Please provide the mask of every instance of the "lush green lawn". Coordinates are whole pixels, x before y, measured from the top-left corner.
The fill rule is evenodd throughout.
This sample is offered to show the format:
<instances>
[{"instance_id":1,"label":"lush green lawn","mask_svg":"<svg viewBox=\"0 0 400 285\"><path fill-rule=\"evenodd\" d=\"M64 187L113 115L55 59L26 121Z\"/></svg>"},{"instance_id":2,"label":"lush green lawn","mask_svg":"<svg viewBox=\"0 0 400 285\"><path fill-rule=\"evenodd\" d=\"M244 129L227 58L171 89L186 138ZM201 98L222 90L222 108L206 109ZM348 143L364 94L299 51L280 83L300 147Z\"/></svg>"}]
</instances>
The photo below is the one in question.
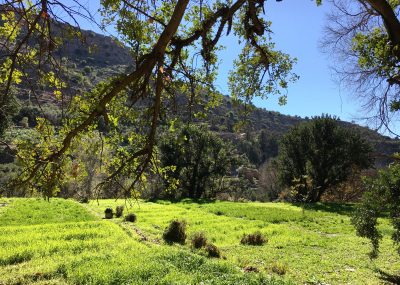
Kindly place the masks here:
<instances>
[{"instance_id":1,"label":"lush green lawn","mask_svg":"<svg viewBox=\"0 0 400 285\"><path fill-rule=\"evenodd\" d=\"M142 202L131 205L122 200L103 200L82 204L67 200L53 199L49 202L35 199L0 199L0 204L9 203L0 209L0 284L215 284L281 284L285 283L306 284L381 284L377 269L393 273L400 272L400 258L395 251L389 238L383 239L380 257L373 262L366 256L370 249L369 241L356 237L350 222L351 205L317 205L303 213L301 208L289 204L273 203L234 203L230 202L196 203L185 201L178 203L161 202L157 203ZM161 239L162 233L170 221L175 218L186 220L188 235L198 232L204 232L210 241L216 244L224 254L222 259L206 258L203 253L192 250L189 245L165 245ZM129 210L137 215L137 223L124 223L121 218L110 220L102 220L105 207L114 207L125 204ZM243 234L259 231L266 235L269 241L263 246L249 246L239 245ZM386 220L382 220L381 229L390 234L391 228ZM244 271L251 266L258 269L259 273ZM277 275L277 267L287 272L282 276Z\"/></svg>"}]
</instances>

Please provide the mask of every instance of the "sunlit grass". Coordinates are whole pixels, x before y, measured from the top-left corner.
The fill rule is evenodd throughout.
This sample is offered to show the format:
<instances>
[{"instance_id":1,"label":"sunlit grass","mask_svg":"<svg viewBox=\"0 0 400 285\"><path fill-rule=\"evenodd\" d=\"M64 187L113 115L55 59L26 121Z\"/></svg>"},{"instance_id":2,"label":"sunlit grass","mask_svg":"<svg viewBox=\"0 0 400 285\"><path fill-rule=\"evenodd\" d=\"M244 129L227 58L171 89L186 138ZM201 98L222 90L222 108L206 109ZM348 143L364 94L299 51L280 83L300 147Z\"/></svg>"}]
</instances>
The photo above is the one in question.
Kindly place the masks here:
<instances>
[{"instance_id":1,"label":"sunlit grass","mask_svg":"<svg viewBox=\"0 0 400 285\"><path fill-rule=\"evenodd\" d=\"M382 282L376 272L377 268L393 272L400 271L399 257L395 251L390 239L386 236L382 242L380 258L372 262L367 255L371 248L368 240L357 237L354 229L350 222L351 205L334 204L330 205L319 204L307 208L304 213L302 208L295 205L280 203L235 203L231 202L193 203L189 201L174 203L161 201L157 203L142 202L138 207L137 203L129 210L137 215L137 221L132 227L139 229L151 240L161 242L162 233L172 219L181 219L187 222L188 235L198 232L204 232L209 240L221 248L223 254L229 262L243 268L250 266L256 267L263 272L274 275L273 268L278 262L287 269L285 277L300 283L309 282L335 284L378 284ZM268 243L263 246L250 246L240 245L240 240L243 235L257 231L261 232L269 239ZM115 207L124 201L102 200L99 205L92 202L88 207L99 213L107 207ZM380 229L389 234L393 231L386 219L381 221ZM120 223L120 219L114 219L116 223Z\"/></svg>"},{"instance_id":2,"label":"sunlit grass","mask_svg":"<svg viewBox=\"0 0 400 285\"><path fill-rule=\"evenodd\" d=\"M399 258L389 238L383 239L380 257L375 261L371 261L366 254L370 251L370 242L356 236L350 221L351 205L317 204L303 212L302 208L295 205L279 203L246 203L218 202L196 203L189 201L174 203L162 201L154 203L140 201L131 205L123 200L106 200L92 201L88 204L79 204L72 200L52 199L48 202L40 199L8 199L2 198L0 210L0 284L279 284L292 282L296 284L382 284L376 269L394 273L400 271ZM188 237L197 232L203 232L209 241L219 246L223 259L207 258L202 250L192 250L189 240L185 245L166 245L162 239L163 231L173 219L186 220ZM124 222L123 217L110 220L103 219L106 207L114 208L118 205L126 205L124 214L135 213L137 217L136 223ZM242 235L260 231L269 241L262 246L240 245ZM380 228L388 235L393 231L387 220L382 219ZM260 273L246 272L246 268L256 268Z\"/></svg>"},{"instance_id":3,"label":"sunlit grass","mask_svg":"<svg viewBox=\"0 0 400 285\"><path fill-rule=\"evenodd\" d=\"M165 246L150 242L140 242L140 237L127 225L122 226L112 221L97 218L76 202L58 199L53 199L49 202L33 199L12 199L0 215L0 284L188 284L282 284L281 280L276 282L265 274L246 274L236 265L223 260L210 259L190 252L187 247L177 246ZM27 221L24 216L31 216Z\"/></svg>"}]
</instances>

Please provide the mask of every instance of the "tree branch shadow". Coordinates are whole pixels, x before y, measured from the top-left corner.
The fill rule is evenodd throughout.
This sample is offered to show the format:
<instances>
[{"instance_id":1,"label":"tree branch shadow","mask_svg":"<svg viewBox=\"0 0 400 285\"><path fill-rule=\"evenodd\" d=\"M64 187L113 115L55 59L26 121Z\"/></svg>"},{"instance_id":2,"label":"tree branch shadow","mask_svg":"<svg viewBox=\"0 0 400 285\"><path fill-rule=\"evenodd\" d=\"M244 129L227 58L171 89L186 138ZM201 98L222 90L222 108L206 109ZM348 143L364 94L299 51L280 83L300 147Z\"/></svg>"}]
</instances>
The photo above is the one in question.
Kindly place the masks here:
<instances>
[{"instance_id":1,"label":"tree branch shadow","mask_svg":"<svg viewBox=\"0 0 400 285\"><path fill-rule=\"evenodd\" d=\"M378 269L377 271L380 275L379 278L384 281L389 282L391 284L393 284L400 285L400 275L396 274L396 275L386 272L382 270Z\"/></svg>"}]
</instances>

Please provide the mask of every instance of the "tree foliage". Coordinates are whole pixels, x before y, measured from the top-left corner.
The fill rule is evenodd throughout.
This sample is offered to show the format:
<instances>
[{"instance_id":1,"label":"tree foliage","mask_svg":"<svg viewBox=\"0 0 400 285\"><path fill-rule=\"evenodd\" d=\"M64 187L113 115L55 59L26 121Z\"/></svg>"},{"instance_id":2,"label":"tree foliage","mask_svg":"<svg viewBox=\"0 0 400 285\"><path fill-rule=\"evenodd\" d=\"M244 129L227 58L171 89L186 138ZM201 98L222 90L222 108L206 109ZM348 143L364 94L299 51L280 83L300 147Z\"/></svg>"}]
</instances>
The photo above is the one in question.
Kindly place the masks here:
<instances>
[{"instance_id":1,"label":"tree foliage","mask_svg":"<svg viewBox=\"0 0 400 285\"><path fill-rule=\"evenodd\" d=\"M8 118L13 88L28 88L34 97L40 97L44 89L47 94L52 94L62 108L61 126L54 127L45 118L38 123L38 138L20 144L23 170L18 181L34 188L38 185L48 185L55 189L60 187L57 181L63 181L67 172L64 168L70 164L71 148L78 145L84 134L97 131L99 120L104 120L109 126L110 132L107 143L112 146L112 153L115 157L110 165L109 174L103 185L117 183L125 176L134 176L132 183L124 188L124 195L129 196L138 184L144 181L149 168L155 162L153 154L160 119L168 121L166 109L176 106L176 94L187 95L188 110L192 110L193 104L200 101L207 108L214 106L219 99L213 83L217 75L219 42L223 36L233 34L242 44L243 49L230 74L230 89L234 97L248 103L256 96L266 98L272 94L279 94L281 104L286 102L284 89L298 78L291 70L296 60L276 49L271 40L270 22L265 17L264 0L202 1L176 0L172 1L112 0L101 0L101 23L97 23L85 5L76 0L69 1L57 0L14 1L2 0L0 4L1 14L0 37L0 118ZM85 43L85 38L79 28L71 27L70 22L78 25L82 18L93 22L101 27L114 26L120 43L128 47L132 56L130 67L123 73L113 76L86 92L77 91L67 85L63 77L64 71L63 63L55 55L63 46L68 39L77 38ZM389 66L397 64L399 36L398 21L394 12L398 5L397 1L373 0L358 0L373 19L381 19L385 25L377 23L380 31L389 42L390 51L376 53L370 61L362 52L366 48L366 55L377 46L374 42L371 48L365 45L362 35L358 36L360 45L354 45L354 52L366 67L375 67L376 62L383 62ZM396 66L384 74L391 86L398 86ZM396 99L386 101L396 110ZM128 131L124 126L128 122L135 127ZM383 43L378 36L376 43Z\"/></svg>"},{"instance_id":2,"label":"tree foliage","mask_svg":"<svg viewBox=\"0 0 400 285\"><path fill-rule=\"evenodd\" d=\"M177 193L176 197L187 197L192 198L211 197L215 195L218 187L218 183L223 176L231 174L232 171L237 168L240 161L238 156L231 145L221 139L215 134L209 131L203 126L198 126L191 124L183 127L173 135L166 136L160 145L161 159L161 166L171 169L167 176L173 177L179 181L179 187L180 193Z\"/></svg>"},{"instance_id":3,"label":"tree foliage","mask_svg":"<svg viewBox=\"0 0 400 285\"><path fill-rule=\"evenodd\" d=\"M363 197L362 203L358 206L354 216L352 218L352 222L356 228L358 236L370 238L372 246L371 257L377 257L379 250L379 243L383 235L378 229L378 218L384 215L388 215L394 228L392 239L397 247L397 250L400 255L400 163L394 163L387 168L380 170L377 177L365 179L364 184L366 191Z\"/></svg>"},{"instance_id":4,"label":"tree foliage","mask_svg":"<svg viewBox=\"0 0 400 285\"><path fill-rule=\"evenodd\" d=\"M295 199L299 201L314 202L318 201L328 188L335 186L346 179L354 166L361 169L369 167L371 163L369 155L371 148L360 136L351 130L340 127L338 119L327 116L314 117L311 121L301 124L295 127L281 139L278 159L281 182L286 186L291 187L295 190Z\"/></svg>"},{"instance_id":5,"label":"tree foliage","mask_svg":"<svg viewBox=\"0 0 400 285\"><path fill-rule=\"evenodd\" d=\"M377 128L391 129L389 122L397 119L400 108L400 71L399 67L400 59L400 3L396 0L359 0L355 1L331 0L333 8L328 18L325 37L322 43L324 48L336 61L334 67L340 81L348 86L360 100L365 111L365 117L371 122L375 123Z\"/></svg>"},{"instance_id":6,"label":"tree foliage","mask_svg":"<svg viewBox=\"0 0 400 285\"><path fill-rule=\"evenodd\" d=\"M237 61L231 74L235 81L235 97L248 102L255 96L266 97L267 93L278 93L297 77L291 71L294 60L287 55L275 49L270 39L269 23L263 18L263 1L244 0L230 1L194 1L184 0L155 2L147 1L101 0L102 26L114 25L121 43L129 48L132 55L131 67L126 72L110 78L84 94L68 94L68 87L62 78L63 66L53 54L64 45L63 40L71 37L84 39L80 30L59 25L68 21L78 24L80 18L95 21L87 8L78 1L54 1L38 0L33 1L2 1L2 27L0 31L2 60L0 70L2 89L0 100L1 107L9 99L11 86L20 86L21 81L40 97L40 88L52 93L64 109L61 127L54 128L44 119L39 125L38 139L31 143L27 142L19 145L24 157L23 172L19 181L31 187L62 181L66 171L62 169L67 165L73 147L79 143L83 133L97 131L100 117L110 125L111 133L107 143L114 146L113 153L116 157L110 168L110 174L103 184L115 183L125 176L135 176L135 180L124 191L126 196L144 179L149 165L154 163L153 154L157 134L156 130L162 115L166 115L165 109L175 104L175 95L184 93L188 98L188 110L196 102L203 101L207 108L214 105L219 95L213 87L218 65L217 52L220 48L218 42L224 35L232 32L244 45L243 54L247 62ZM255 94L248 92L249 79L255 85L251 88L258 90ZM125 121L136 127L130 131L123 127ZM67 98L74 98L67 105ZM207 99L199 100L206 94ZM41 144L40 150L35 149Z\"/></svg>"}]
</instances>

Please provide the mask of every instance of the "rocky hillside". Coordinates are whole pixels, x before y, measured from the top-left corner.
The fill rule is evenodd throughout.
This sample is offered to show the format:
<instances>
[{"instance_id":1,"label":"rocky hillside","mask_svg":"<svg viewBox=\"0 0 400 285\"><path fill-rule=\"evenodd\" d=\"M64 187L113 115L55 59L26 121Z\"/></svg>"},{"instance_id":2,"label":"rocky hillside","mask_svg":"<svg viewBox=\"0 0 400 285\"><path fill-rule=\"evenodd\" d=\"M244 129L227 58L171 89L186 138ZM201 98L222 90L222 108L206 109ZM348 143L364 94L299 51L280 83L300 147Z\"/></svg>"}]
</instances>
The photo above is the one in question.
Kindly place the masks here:
<instances>
[{"instance_id":1,"label":"rocky hillside","mask_svg":"<svg viewBox=\"0 0 400 285\"><path fill-rule=\"evenodd\" d=\"M71 89L71 95L77 91L86 89L111 75L123 72L134 64L128 49L121 44L116 39L89 31L82 31L82 38L68 40L56 53L58 57L63 63L66 69L65 78ZM207 118L201 121L209 124L211 129L226 138L238 143L251 137L256 137L262 130L277 140L293 126L307 120L301 117L284 115L277 112L255 107L244 117L249 122L246 126L247 137L234 126L244 118L227 95L225 95L221 105L211 111ZM377 153L381 154L378 165L386 164L388 160L384 156L400 151L400 141L381 135L375 131L347 122L342 123L347 127L356 129L371 142ZM27 124L20 122L26 117L30 127L35 124L35 116L40 114L36 99L31 98L30 93L22 87L18 96L22 102L28 102L21 104L30 107L23 107L20 112L14 119L17 126L23 127ZM59 111L51 95L42 90L42 95L39 99L43 110L48 113L47 116L57 121Z\"/></svg>"}]
</instances>

